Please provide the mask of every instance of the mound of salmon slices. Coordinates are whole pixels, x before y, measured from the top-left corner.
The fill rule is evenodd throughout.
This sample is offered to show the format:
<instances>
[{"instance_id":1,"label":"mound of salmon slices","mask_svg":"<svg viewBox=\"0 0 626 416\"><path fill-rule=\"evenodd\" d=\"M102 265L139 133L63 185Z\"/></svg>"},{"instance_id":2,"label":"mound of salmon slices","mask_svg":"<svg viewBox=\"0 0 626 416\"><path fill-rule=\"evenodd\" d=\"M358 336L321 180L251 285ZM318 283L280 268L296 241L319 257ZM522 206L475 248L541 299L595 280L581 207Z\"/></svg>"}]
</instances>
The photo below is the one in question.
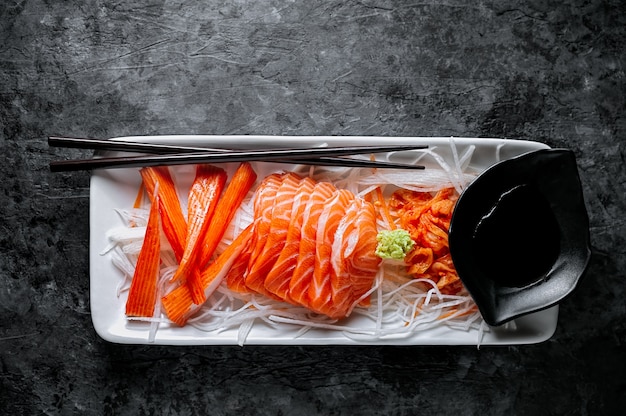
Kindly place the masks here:
<instances>
[{"instance_id":1,"label":"mound of salmon slices","mask_svg":"<svg viewBox=\"0 0 626 416\"><path fill-rule=\"evenodd\" d=\"M272 174L263 180L256 191L253 202L254 214L251 237L228 273L227 283L232 290L261 294L271 298L306 307L314 312L338 319L348 316L361 299L365 305L370 300L362 299L371 288L380 265L381 260L375 253L377 242L376 212L374 205L346 190L338 189L328 182L316 182L310 178L302 178L291 172L282 174Z\"/></svg>"}]
</instances>

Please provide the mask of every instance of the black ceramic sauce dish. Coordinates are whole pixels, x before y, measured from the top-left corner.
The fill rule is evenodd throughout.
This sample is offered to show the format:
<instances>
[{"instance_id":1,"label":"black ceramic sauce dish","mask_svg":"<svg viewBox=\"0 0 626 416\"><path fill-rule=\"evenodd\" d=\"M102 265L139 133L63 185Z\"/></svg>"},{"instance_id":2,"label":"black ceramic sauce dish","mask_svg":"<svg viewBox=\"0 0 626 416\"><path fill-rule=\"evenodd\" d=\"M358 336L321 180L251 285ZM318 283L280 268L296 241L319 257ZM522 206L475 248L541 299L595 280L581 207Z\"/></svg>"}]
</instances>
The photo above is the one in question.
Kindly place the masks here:
<instances>
[{"instance_id":1,"label":"black ceramic sauce dish","mask_svg":"<svg viewBox=\"0 0 626 416\"><path fill-rule=\"evenodd\" d=\"M546 149L532 152L495 164L480 175L462 192L455 208L449 231L449 244L453 261L460 277L488 324L498 326L522 315L541 310L557 304L573 291L586 270L591 254L588 218L574 154L568 149Z\"/></svg>"}]
</instances>

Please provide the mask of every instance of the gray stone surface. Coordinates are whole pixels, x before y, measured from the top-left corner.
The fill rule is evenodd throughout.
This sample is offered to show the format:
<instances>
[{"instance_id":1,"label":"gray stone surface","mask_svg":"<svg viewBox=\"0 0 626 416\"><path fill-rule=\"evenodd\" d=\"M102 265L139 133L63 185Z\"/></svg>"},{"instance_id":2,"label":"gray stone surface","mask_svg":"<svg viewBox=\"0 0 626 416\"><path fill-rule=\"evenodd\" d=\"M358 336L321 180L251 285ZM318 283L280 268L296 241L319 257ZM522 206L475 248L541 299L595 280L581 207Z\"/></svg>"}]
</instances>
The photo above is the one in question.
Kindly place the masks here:
<instances>
[{"instance_id":1,"label":"gray stone surface","mask_svg":"<svg viewBox=\"0 0 626 416\"><path fill-rule=\"evenodd\" d=\"M58 414L278 415L295 414L450 414L455 415L622 414L626 385L626 264L625 83L626 5L622 0L558 1L331 1L245 0L192 2L155 0L142 2L20 0L0 3L0 384L0 413L11 415ZM594 253L588 274L577 292L562 304L558 330L550 340L538 345L491 348L459 347L165 347L113 345L98 339L90 320L88 250L89 174L48 172L50 158L85 155L79 151L48 150L47 135L101 137L170 133L190 134L397 135L502 137L534 140L575 150L589 212Z\"/></svg>"}]
</instances>

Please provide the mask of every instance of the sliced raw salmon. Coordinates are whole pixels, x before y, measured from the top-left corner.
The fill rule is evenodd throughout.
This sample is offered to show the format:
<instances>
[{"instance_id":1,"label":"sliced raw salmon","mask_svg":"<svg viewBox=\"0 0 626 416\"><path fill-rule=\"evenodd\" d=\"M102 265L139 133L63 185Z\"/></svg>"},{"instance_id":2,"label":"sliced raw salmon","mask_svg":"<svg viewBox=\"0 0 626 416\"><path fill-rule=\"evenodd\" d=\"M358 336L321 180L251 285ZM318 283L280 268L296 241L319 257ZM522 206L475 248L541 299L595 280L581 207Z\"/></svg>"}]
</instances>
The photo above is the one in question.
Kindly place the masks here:
<instances>
[{"instance_id":1,"label":"sliced raw salmon","mask_svg":"<svg viewBox=\"0 0 626 416\"><path fill-rule=\"evenodd\" d=\"M378 232L376 224L376 212L374 206L357 197L348 208L337 229L332 248L332 263L331 284L334 309L332 316L337 317L344 317L350 314L357 301L371 288L380 264L381 260L375 253L377 242L376 237ZM368 304L369 298L362 303Z\"/></svg>"},{"instance_id":2,"label":"sliced raw salmon","mask_svg":"<svg viewBox=\"0 0 626 416\"><path fill-rule=\"evenodd\" d=\"M256 259L263 249L268 235L271 222L271 218L274 198L279 187L282 182L283 175L279 174L271 174L265 178L259 186L253 200L254 220L254 237L250 248L251 252L250 255L252 259Z\"/></svg>"},{"instance_id":3,"label":"sliced raw salmon","mask_svg":"<svg viewBox=\"0 0 626 416\"><path fill-rule=\"evenodd\" d=\"M310 178L303 179L293 173L271 175L263 180L253 199L254 218L251 228L252 235L226 275L226 282L232 290L259 294L308 308L315 312L335 318L342 318L348 315L359 299L371 288L381 260L374 254L377 243L376 211L373 204L355 196L347 190L339 190L333 185L327 182L316 183Z\"/></svg>"},{"instance_id":4,"label":"sliced raw salmon","mask_svg":"<svg viewBox=\"0 0 626 416\"><path fill-rule=\"evenodd\" d=\"M345 213L348 206L354 198L354 195L349 191L342 189L335 192L333 196L325 205L319 217L316 231L315 260L314 271L308 291L310 300L309 307L313 310L322 313L327 313L332 307L331 284L330 273L331 275L331 252L336 230Z\"/></svg>"},{"instance_id":5,"label":"sliced raw salmon","mask_svg":"<svg viewBox=\"0 0 626 416\"><path fill-rule=\"evenodd\" d=\"M227 274L226 281L229 288L240 293L248 293L253 291L246 287L244 279L248 269L250 260L254 254L264 246L265 239L269 230L269 226L271 222L271 212L272 202L276 192L282 181L283 174L275 173L265 177L258 186L253 198L253 211L252 236L248 242L247 245L234 262ZM267 214L267 219L263 216ZM261 247L255 250L257 246Z\"/></svg>"},{"instance_id":6,"label":"sliced raw salmon","mask_svg":"<svg viewBox=\"0 0 626 416\"><path fill-rule=\"evenodd\" d=\"M284 246L274 265L265 278L265 289L283 299L288 299L289 285L298 260L303 215L308 201L315 187L315 181L308 177L301 180L295 194L291 210L291 216L287 231L287 234Z\"/></svg>"},{"instance_id":7,"label":"sliced raw salmon","mask_svg":"<svg viewBox=\"0 0 626 416\"><path fill-rule=\"evenodd\" d=\"M310 307L308 291L315 268L315 253L317 228L318 220L324 208L325 204L329 201L336 189L332 184L325 182L319 182L315 186L302 215L301 235L297 261L290 283L289 290L289 300L293 303L301 305L306 307Z\"/></svg>"},{"instance_id":8,"label":"sliced raw salmon","mask_svg":"<svg viewBox=\"0 0 626 416\"><path fill-rule=\"evenodd\" d=\"M227 286L232 290L241 293L250 293L251 291L245 284L244 276L247 270L249 261L251 256L251 239L233 264L229 270L225 278Z\"/></svg>"},{"instance_id":9,"label":"sliced raw salmon","mask_svg":"<svg viewBox=\"0 0 626 416\"><path fill-rule=\"evenodd\" d=\"M269 224L268 234L265 238L263 249L258 251L257 254L252 256L250 266L245 276L245 284L251 289L272 298L281 299L265 288L265 279L277 260L285 244L291 217L291 211L293 203L301 178L294 174L287 174L283 176L282 181L275 194L273 200ZM266 208L263 213L265 219L267 210Z\"/></svg>"}]
</instances>

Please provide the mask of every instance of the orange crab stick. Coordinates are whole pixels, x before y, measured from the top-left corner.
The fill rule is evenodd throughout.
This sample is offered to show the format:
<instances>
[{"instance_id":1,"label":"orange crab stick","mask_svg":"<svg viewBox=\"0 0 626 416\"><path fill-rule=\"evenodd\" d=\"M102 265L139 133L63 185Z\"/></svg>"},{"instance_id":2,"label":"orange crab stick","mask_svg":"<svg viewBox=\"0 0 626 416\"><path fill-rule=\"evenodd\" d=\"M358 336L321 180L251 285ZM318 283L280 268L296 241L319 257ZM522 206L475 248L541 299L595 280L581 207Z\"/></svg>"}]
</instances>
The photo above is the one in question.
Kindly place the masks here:
<instances>
[{"instance_id":1,"label":"orange crab stick","mask_svg":"<svg viewBox=\"0 0 626 416\"><path fill-rule=\"evenodd\" d=\"M185 249L179 266L171 281L186 281L190 272L194 268L198 254L201 248L201 243L204 238L210 224L224 186L227 177L226 173L223 169L208 165L203 164L196 167L196 175L188 194L188 231L186 239Z\"/></svg>"},{"instance_id":2,"label":"orange crab stick","mask_svg":"<svg viewBox=\"0 0 626 416\"><path fill-rule=\"evenodd\" d=\"M217 205L215 212L201 245L198 258L198 270L202 271L208 267L211 259L215 251L234 215L256 180L257 176L249 162L243 162L237 169ZM197 304L201 304L206 300L204 287L200 279L200 273L190 273L187 277L193 300Z\"/></svg>"},{"instance_id":3,"label":"orange crab stick","mask_svg":"<svg viewBox=\"0 0 626 416\"><path fill-rule=\"evenodd\" d=\"M183 214L177 192L173 180L167 167L152 167L142 168L140 171L145 188L149 195L151 200L154 200L154 191L157 183L159 187L159 200L158 207L161 218L161 223L165 234L173 250L177 260L180 262L184 253L187 231L187 224Z\"/></svg>"},{"instance_id":4,"label":"orange crab stick","mask_svg":"<svg viewBox=\"0 0 626 416\"><path fill-rule=\"evenodd\" d=\"M139 208L142 206L142 202L144 193L144 186L143 182L142 182L139 187L138 191L134 204L133 203L133 208Z\"/></svg>"},{"instance_id":5,"label":"orange crab stick","mask_svg":"<svg viewBox=\"0 0 626 416\"><path fill-rule=\"evenodd\" d=\"M200 259L202 269L206 268L234 215L258 177L249 162L242 162L234 174L219 203L213 220L210 225L205 239L202 245L202 249Z\"/></svg>"},{"instance_id":6,"label":"orange crab stick","mask_svg":"<svg viewBox=\"0 0 626 416\"><path fill-rule=\"evenodd\" d=\"M253 225L250 225L233 241L199 277L204 294L204 296L209 296L218 286L222 281L235 261L246 247L252 234ZM166 295L161 299L163 307L169 319L181 326L183 326L196 309L189 286L185 285L181 285Z\"/></svg>"},{"instance_id":7,"label":"orange crab stick","mask_svg":"<svg viewBox=\"0 0 626 416\"><path fill-rule=\"evenodd\" d=\"M153 317L157 294L157 284L159 272L160 260L160 235L158 205L160 196L156 195L150 209L148 222L143 244L138 258L126 305L126 315L140 317Z\"/></svg>"},{"instance_id":8,"label":"orange crab stick","mask_svg":"<svg viewBox=\"0 0 626 416\"><path fill-rule=\"evenodd\" d=\"M181 285L166 295L161 299L162 305L165 312L169 319L180 326L184 326L187 321L194 311L194 305L190 290L187 285Z\"/></svg>"}]
</instances>

